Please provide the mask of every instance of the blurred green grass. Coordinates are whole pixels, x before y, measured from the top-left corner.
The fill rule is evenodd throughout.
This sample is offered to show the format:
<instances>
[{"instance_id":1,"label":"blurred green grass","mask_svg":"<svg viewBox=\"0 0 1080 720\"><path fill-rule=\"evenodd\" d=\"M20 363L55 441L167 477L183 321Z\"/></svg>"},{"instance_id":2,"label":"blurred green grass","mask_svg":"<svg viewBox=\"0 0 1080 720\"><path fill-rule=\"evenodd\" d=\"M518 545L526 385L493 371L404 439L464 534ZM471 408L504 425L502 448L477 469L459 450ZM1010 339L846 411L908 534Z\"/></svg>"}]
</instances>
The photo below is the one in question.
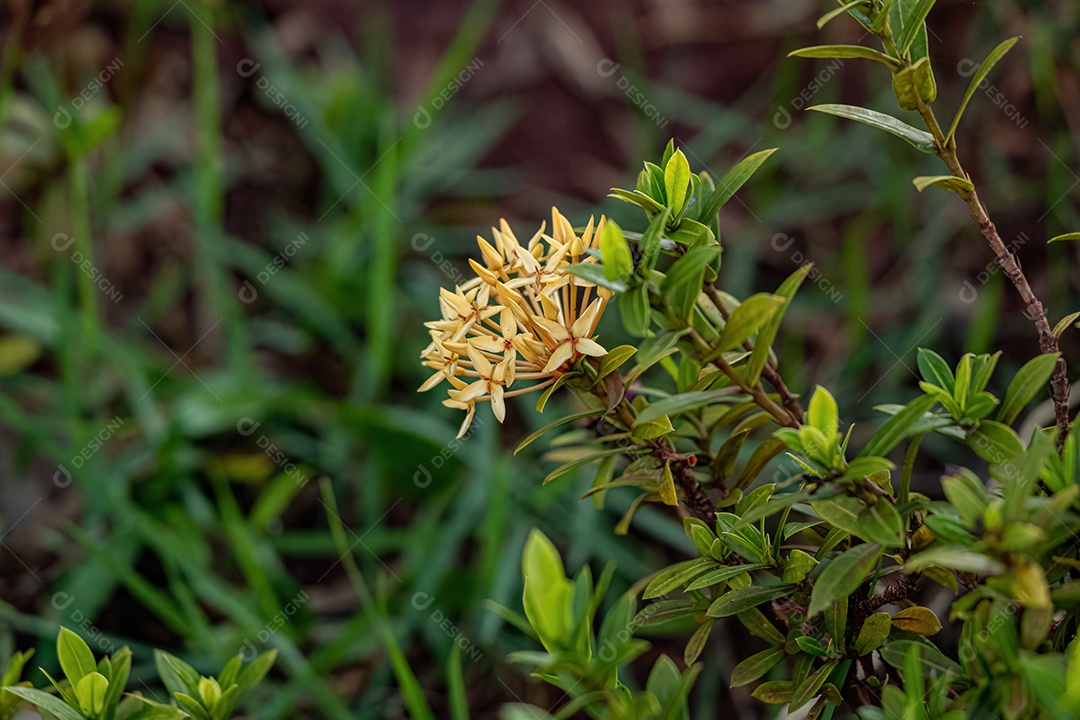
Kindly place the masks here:
<instances>
[{"instance_id":1,"label":"blurred green grass","mask_svg":"<svg viewBox=\"0 0 1080 720\"><path fill-rule=\"evenodd\" d=\"M909 182L933 162L869 131L794 112L790 128L771 122L823 69L780 57L812 36L812 3L763 38L750 34L700 46L660 42L644 19L613 4L605 18L558 6L568 32L619 59L620 73L672 122L659 129L609 77L588 103L559 83L596 84L594 62L567 73L555 60L541 70L556 77L504 98L463 87L422 126L414 121L474 58L510 63L499 36L544 48L559 29L541 10L488 0L457 8L458 30L446 45L410 43L408 16L386 4L365 5L358 33L325 20L315 52L294 53L281 42L285 18L241 5L141 1L104 19L124 67L59 128L53 114L83 92L99 70L73 45L45 41L12 9L0 78L6 254L0 277L0 416L5 429L4 532L11 532L0 578L0 639L5 647L36 643L41 666L55 666L51 639L60 623L135 649L134 679L151 682L150 645L164 646L206 672L249 643L281 652L271 685L248 709L252 717L388 717L450 714L455 627L481 657L463 657L463 699L479 718L517 697L547 707L561 700L504 663L505 654L530 642L483 603L519 607L519 553L529 528L539 527L565 549L569 565L616 563L619 592L689 548L676 521L651 507L638 514L628 540L611 533L632 495L612 491L604 512L577 500L590 481L584 473L542 489L543 464L536 451L512 460L506 448L542 422L527 403L515 404L505 429L485 417L465 443L452 441L458 420L433 394L416 396L423 321L437 314L436 289L466 269L475 234L505 211L526 234L556 201L577 220L604 211L631 228L637 219L594 186L588 194L536 172L544 164L622 183L673 134L716 177L745 151L781 147L724 218L725 255L721 283L735 295L773 287L793 269L793 255L816 262L824 283L799 295L782 333L781 365L804 394L820 381L851 400L849 421L869 420L873 403L903 400L915 345L933 345L949 356L1003 346L1006 365L1018 366L1035 347L1030 327L998 319L1013 299L994 278L969 306L952 298L992 260L948 197L917 196ZM1066 5L942 10L942 96L956 99L966 83L951 70L963 52L978 57L1002 34L1024 31L1027 57L1014 57L997 82L1033 121L1022 133L982 97L965 121L992 210L1007 236L1030 235L1022 251L1061 316L1077 303L1062 247L1044 268L1035 259L1043 238L1076 227L1074 111L1064 92L1077 80L1076 13ZM595 105L569 132L610 141L618 150L587 157L542 143L517 145L541 102L568 114ZM814 102L860 99L887 110L892 102L869 70L849 64L812 94ZM182 93L150 119L139 101L168 59L184 64ZM405 707L384 633L394 636L418 680ZM713 682L700 684L697 703L706 717L743 697ZM407 98L396 81L420 49L427 58L421 92ZM730 671L732 633L704 654L707 678ZM750 78L714 66L764 44ZM116 304L72 258L76 251L124 294ZM318 484L328 478L345 531L335 538ZM297 114L289 119L259 84L272 84ZM253 76L237 73L243 58L259 64ZM59 252L57 233L75 241ZM503 164L526 153L536 161Z\"/></svg>"}]
</instances>

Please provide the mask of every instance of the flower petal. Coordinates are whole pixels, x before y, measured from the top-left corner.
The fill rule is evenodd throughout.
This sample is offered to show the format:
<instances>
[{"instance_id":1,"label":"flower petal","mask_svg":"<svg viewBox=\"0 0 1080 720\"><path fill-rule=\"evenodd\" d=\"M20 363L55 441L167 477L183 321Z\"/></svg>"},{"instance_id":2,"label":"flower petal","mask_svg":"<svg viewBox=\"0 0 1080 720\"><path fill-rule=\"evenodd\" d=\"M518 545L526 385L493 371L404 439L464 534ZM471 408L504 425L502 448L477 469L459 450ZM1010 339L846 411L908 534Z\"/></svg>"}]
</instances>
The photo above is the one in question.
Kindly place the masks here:
<instances>
[{"instance_id":1,"label":"flower petal","mask_svg":"<svg viewBox=\"0 0 1080 720\"><path fill-rule=\"evenodd\" d=\"M503 395L503 388L500 386L493 386L491 394L491 405L493 414L501 424L505 418L505 407Z\"/></svg>"},{"instance_id":2,"label":"flower petal","mask_svg":"<svg viewBox=\"0 0 1080 720\"><path fill-rule=\"evenodd\" d=\"M573 356L573 348L569 342L562 342L552 354L549 359L543 370L544 373L552 372L561 366Z\"/></svg>"},{"instance_id":3,"label":"flower petal","mask_svg":"<svg viewBox=\"0 0 1080 720\"><path fill-rule=\"evenodd\" d=\"M587 338L579 338L574 345L575 350L581 354L596 357L601 357L607 354L607 350L594 341Z\"/></svg>"},{"instance_id":4,"label":"flower petal","mask_svg":"<svg viewBox=\"0 0 1080 720\"><path fill-rule=\"evenodd\" d=\"M467 349L469 357L472 362L474 367L481 377L490 377L492 370L492 366L490 362L474 345L470 344Z\"/></svg>"}]
</instances>

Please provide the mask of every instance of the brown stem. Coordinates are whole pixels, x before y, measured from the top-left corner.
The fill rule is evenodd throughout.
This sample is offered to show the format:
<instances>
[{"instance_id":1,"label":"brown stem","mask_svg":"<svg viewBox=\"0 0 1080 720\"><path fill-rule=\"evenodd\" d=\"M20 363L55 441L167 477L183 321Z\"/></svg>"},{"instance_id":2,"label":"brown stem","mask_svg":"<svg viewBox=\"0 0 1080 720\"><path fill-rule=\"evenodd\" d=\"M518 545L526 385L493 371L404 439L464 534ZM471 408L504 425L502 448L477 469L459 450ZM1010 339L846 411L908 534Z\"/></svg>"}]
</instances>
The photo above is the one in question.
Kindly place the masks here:
<instances>
[{"instance_id":1,"label":"brown stem","mask_svg":"<svg viewBox=\"0 0 1080 720\"><path fill-rule=\"evenodd\" d=\"M771 362L767 361L762 371L762 375L773 387L781 397L782 404L789 412L796 423L796 428L803 422L804 411L798 400L798 396L794 394L788 389L776 367ZM730 318L730 314L724 305L715 287L711 284L703 286L706 294L726 321ZM742 346L747 350L752 352L754 345L747 339Z\"/></svg>"},{"instance_id":2,"label":"brown stem","mask_svg":"<svg viewBox=\"0 0 1080 720\"><path fill-rule=\"evenodd\" d=\"M959 194L967 204L984 237L996 255L995 260L1015 287L1025 304L1027 317L1032 321L1038 331L1041 353L1060 353L1051 380L1052 393L1058 432L1058 450L1060 451L1070 430L1069 415L1069 385L1066 362L1060 352L1058 340L1053 334L1043 305L1034 293L1021 268L1019 260L1001 238L974 186L971 190L961 190ZM954 140L947 142L932 109L919 98L918 109L936 141L938 148L937 153L953 175L970 182L970 178L959 163Z\"/></svg>"}]
</instances>

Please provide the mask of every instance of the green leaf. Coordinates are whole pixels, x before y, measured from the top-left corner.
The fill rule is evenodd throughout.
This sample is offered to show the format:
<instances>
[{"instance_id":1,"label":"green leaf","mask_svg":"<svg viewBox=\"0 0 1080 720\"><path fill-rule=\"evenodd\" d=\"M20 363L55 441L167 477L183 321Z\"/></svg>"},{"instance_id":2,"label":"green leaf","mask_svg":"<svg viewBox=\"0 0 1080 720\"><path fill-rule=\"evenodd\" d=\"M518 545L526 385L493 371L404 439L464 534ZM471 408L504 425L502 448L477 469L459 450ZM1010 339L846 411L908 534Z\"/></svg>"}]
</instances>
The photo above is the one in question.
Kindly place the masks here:
<instances>
[{"instance_id":1,"label":"green leaf","mask_svg":"<svg viewBox=\"0 0 1080 720\"><path fill-rule=\"evenodd\" d=\"M723 566L707 572L700 576L686 586L686 591L690 591L709 587L728 580L738 575L766 568L766 565L759 563L750 564L727 566Z\"/></svg>"},{"instance_id":2,"label":"green leaf","mask_svg":"<svg viewBox=\"0 0 1080 720\"><path fill-rule=\"evenodd\" d=\"M790 594L793 586L787 585L779 585L777 586L752 586L728 592L713 602L708 609L707 615L711 617L728 617Z\"/></svg>"},{"instance_id":3,"label":"green leaf","mask_svg":"<svg viewBox=\"0 0 1080 720\"><path fill-rule=\"evenodd\" d=\"M604 265L599 263L578 263L565 266L566 271L591 283L618 293L624 292L629 288L624 282L617 280L609 280L607 277L607 271Z\"/></svg>"},{"instance_id":4,"label":"green leaf","mask_svg":"<svg viewBox=\"0 0 1080 720\"><path fill-rule=\"evenodd\" d=\"M729 686L733 688L740 687L755 681L762 677L786 657L786 652L781 648L769 648L747 658L736 665L732 672Z\"/></svg>"},{"instance_id":5,"label":"green leaf","mask_svg":"<svg viewBox=\"0 0 1080 720\"><path fill-rule=\"evenodd\" d=\"M714 244L716 239L711 229L706 225L688 218L683 218L680 222L679 227L673 231L667 233L666 239L692 247L697 246Z\"/></svg>"},{"instance_id":6,"label":"green leaf","mask_svg":"<svg viewBox=\"0 0 1080 720\"><path fill-rule=\"evenodd\" d=\"M665 166L664 175L664 181L668 205L671 209L674 217L680 216L686 204L688 187L690 183L690 177L691 173L689 163L681 150L676 150Z\"/></svg>"},{"instance_id":7,"label":"green leaf","mask_svg":"<svg viewBox=\"0 0 1080 720\"><path fill-rule=\"evenodd\" d=\"M761 293L751 296L735 308L724 328L712 354L713 357L739 347L769 321L786 301L782 298L771 294Z\"/></svg>"},{"instance_id":8,"label":"green leaf","mask_svg":"<svg viewBox=\"0 0 1080 720\"><path fill-rule=\"evenodd\" d=\"M936 98L937 92L936 85L930 64L929 58L923 58L911 66L904 69L894 75L892 83L899 107L904 110L917 110L921 101L924 105L933 102Z\"/></svg>"},{"instance_id":9,"label":"green leaf","mask_svg":"<svg viewBox=\"0 0 1080 720\"><path fill-rule=\"evenodd\" d=\"M859 454L859 457L878 456L885 456L903 440L936 402L935 397L923 395L910 402L899 412L895 414L882 425Z\"/></svg>"},{"instance_id":10,"label":"green leaf","mask_svg":"<svg viewBox=\"0 0 1080 720\"><path fill-rule=\"evenodd\" d=\"M961 546L937 546L912 556L904 563L904 571L910 573L918 572L927 567L933 565L953 570L970 572L982 575L998 575L1004 572L1004 568L996 559Z\"/></svg>"},{"instance_id":11,"label":"green leaf","mask_svg":"<svg viewBox=\"0 0 1080 720\"><path fill-rule=\"evenodd\" d=\"M790 52L787 57L820 58L841 58L845 59L852 58L867 59L883 63L892 70L897 70L900 66L899 60L874 49L857 45L824 45L804 48Z\"/></svg>"},{"instance_id":12,"label":"green leaf","mask_svg":"<svg viewBox=\"0 0 1080 720\"><path fill-rule=\"evenodd\" d=\"M967 444L983 459L990 463L1000 465L1022 454L1024 449L1023 444L1015 432L1009 427L999 422L984 420L967 436Z\"/></svg>"},{"instance_id":13,"label":"green leaf","mask_svg":"<svg viewBox=\"0 0 1080 720\"><path fill-rule=\"evenodd\" d=\"M937 148L933 136L926 132L915 128L891 116L864 108L839 104L822 104L807 109L857 121L862 123L885 131L903 139L917 149L925 153L934 154Z\"/></svg>"},{"instance_id":14,"label":"green leaf","mask_svg":"<svg viewBox=\"0 0 1080 720\"><path fill-rule=\"evenodd\" d=\"M831 661L824 664L818 672L809 676L795 691L789 704L789 710L793 711L798 709L805 705L818 694L818 692L838 663L835 661Z\"/></svg>"},{"instance_id":15,"label":"green leaf","mask_svg":"<svg viewBox=\"0 0 1080 720\"><path fill-rule=\"evenodd\" d=\"M84 720L81 715L57 697L36 689L19 686L5 687L5 691L14 694L51 714L57 720Z\"/></svg>"},{"instance_id":16,"label":"green leaf","mask_svg":"<svg viewBox=\"0 0 1080 720\"><path fill-rule=\"evenodd\" d=\"M837 402L825 387L817 386L809 404L807 419L810 425L818 429L828 438L835 436L839 430L839 418Z\"/></svg>"},{"instance_id":17,"label":"green leaf","mask_svg":"<svg viewBox=\"0 0 1080 720\"><path fill-rule=\"evenodd\" d=\"M855 650L859 656L865 655L880 647L889 636L892 624L889 614L885 612L878 612L867 617L856 639Z\"/></svg>"},{"instance_id":18,"label":"green leaf","mask_svg":"<svg viewBox=\"0 0 1080 720\"><path fill-rule=\"evenodd\" d=\"M665 398L649 405L639 414L634 423L635 427L664 416L674 416L695 410L726 398L730 398L732 394L730 387L718 390L681 393Z\"/></svg>"},{"instance_id":19,"label":"green leaf","mask_svg":"<svg viewBox=\"0 0 1080 720\"><path fill-rule=\"evenodd\" d=\"M997 416L998 420L1007 425L1011 425L1030 401L1046 386L1052 375L1060 353L1050 353L1038 356L1025 364L1011 381Z\"/></svg>"},{"instance_id":20,"label":"green leaf","mask_svg":"<svg viewBox=\"0 0 1080 720\"><path fill-rule=\"evenodd\" d=\"M98 667L89 646L78 635L66 628L61 628L57 641L57 649L59 661L62 669L72 687L76 687L81 679L90 673L95 672Z\"/></svg>"},{"instance_id":21,"label":"green leaf","mask_svg":"<svg viewBox=\"0 0 1080 720\"><path fill-rule=\"evenodd\" d=\"M620 318L624 328L628 334L634 337L644 337L648 334L650 319L650 307L647 283L641 283L636 287L617 296Z\"/></svg>"},{"instance_id":22,"label":"green leaf","mask_svg":"<svg viewBox=\"0 0 1080 720\"><path fill-rule=\"evenodd\" d=\"M550 653L566 649L573 629L573 621L571 610L573 588L572 583L566 576L561 557L558 551L548 538L537 529L533 529L530 533L523 552L522 571L524 578L523 604L527 618L544 646Z\"/></svg>"},{"instance_id":23,"label":"green leaf","mask_svg":"<svg viewBox=\"0 0 1080 720\"><path fill-rule=\"evenodd\" d=\"M969 180L950 175L943 175L939 176L920 176L913 179L913 184L920 193L930 186L936 186L949 191L959 194L972 191L975 187Z\"/></svg>"},{"instance_id":24,"label":"green leaf","mask_svg":"<svg viewBox=\"0 0 1080 720\"><path fill-rule=\"evenodd\" d=\"M752 697L766 704L773 704L778 705L790 702L793 694L793 683L789 680L782 680L778 681L769 681L761 684L752 692Z\"/></svg>"},{"instance_id":25,"label":"green leaf","mask_svg":"<svg viewBox=\"0 0 1080 720\"><path fill-rule=\"evenodd\" d=\"M992 69L1019 40L1019 35L1006 40L999 44L987 57L979 67L973 76L945 140L947 144L952 142L963 114L970 101Z\"/></svg>"},{"instance_id":26,"label":"green leaf","mask_svg":"<svg viewBox=\"0 0 1080 720\"><path fill-rule=\"evenodd\" d=\"M639 248L642 253L642 264L646 270L652 270L655 266L660 250L661 241L672 211L668 208L663 208L661 213L651 220L639 243Z\"/></svg>"},{"instance_id":27,"label":"green leaf","mask_svg":"<svg viewBox=\"0 0 1080 720\"><path fill-rule=\"evenodd\" d=\"M1047 241L1049 245L1049 243L1064 241L1071 241L1080 240L1080 232L1072 232L1056 236Z\"/></svg>"},{"instance_id":28,"label":"green leaf","mask_svg":"<svg viewBox=\"0 0 1080 720\"><path fill-rule=\"evenodd\" d=\"M827 649L821 641L815 638L807 636L800 636L795 639L796 643L800 650L810 655L818 657L825 657L828 653ZM829 607L835 607L842 603L838 602Z\"/></svg>"},{"instance_id":29,"label":"green leaf","mask_svg":"<svg viewBox=\"0 0 1080 720\"><path fill-rule=\"evenodd\" d=\"M639 453L643 451L632 448L627 448L615 447L587 455L568 462L557 468L547 475L542 483L544 485L577 468L603 458L615 455Z\"/></svg>"},{"instance_id":30,"label":"green leaf","mask_svg":"<svg viewBox=\"0 0 1080 720\"><path fill-rule=\"evenodd\" d=\"M642 599L653 599L681 587L690 581L709 570L717 567L718 563L710 557L701 557L679 563L666 569L655 576L643 592Z\"/></svg>"},{"instance_id":31,"label":"green leaf","mask_svg":"<svg viewBox=\"0 0 1080 720\"><path fill-rule=\"evenodd\" d=\"M902 630L925 636L933 636L943 628L936 615L928 608L920 606L915 606L901 610L891 618L892 625Z\"/></svg>"},{"instance_id":32,"label":"green leaf","mask_svg":"<svg viewBox=\"0 0 1080 720\"><path fill-rule=\"evenodd\" d=\"M869 506L858 514L857 518L858 528L858 536L868 541L879 543L887 547L895 547L903 544L903 522L897 509L892 503L885 499L880 499L874 504Z\"/></svg>"},{"instance_id":33,"label":"green leaf","mask_svg":"<svg viewBox=\"0 0 1080 720\"><path fill-rule=\"evenodd\" d=\"M603 263L605 279L609 281L623 281L634 273L633 261L629 246L620 228L615 222L607 220L600 237L600 247Z\"/></svg>"},{"instance_id":34,"label":"green leaf","mask_svg":"<svg viewBox=\"0 0 1080 720\"><path fill-rule=\"evenodd\" d=\"M796 548L791 551L785 564L782 577L782 581L786 583L798 583L802 582L813 568L817 566L819 562L801 549Z\"/></svg>"},{"instance_id":35,"label":"green leaf","mask_svg":"<svg viewBox=\"0 0 1080 720\"><path fill-rule=\"evenodd\" d=\"M109 688L110 683L103 675L97 672L91 672L84 676L75 686L75 690L82 712L88 716L100 715L105 707L105 701Z\"/></svg>"},{"instance_id":36,"label":"green leaf","mask_svg":"<svg viewBox=\"0 0 1080 720\"><path fill-rule=\"evenodd\" d=\"M744 370L744 374L748 386L756 385L769 358L769 353L778 333L783 317L792 299L813 266L809 263L800 267L781 284L774 296L784 298L783 303L777 309L770 318L758 331L758 335L750 358Z\"/></svg>"},{"instance_id":37,"label":"green leaf","mask_svg":"<svg viewBox=\"0 0 1080 720\"><path fill-rule=\"evenodd\" d=\"M236 683L240 693L245 694L262 681L272 667L277 657L277 650L271 650L259 655L242 669L237 676Z\"/></svg>"},{"instance_id":38,"label":"green leaf","mask_svg":"<svg viewBox=\"0 0 1080 720\"><path fill-rule=\"evenodd\" d=\"M662 288L665 300L676 316L687 321L702 291L706 268L720 256L720 245L692 247L669 268Z\"/></svg>"},{"instance_id":39,"label":"green leaf","mask_svg":"<svg viewBox=\"0 0 1080 720\"><path fill-rule=\"evenodd\" d=\"M918 34L923 27L926 18L937 0L916 0L914 6L904 14L904 25L900 33L898 46L901 53L906 54L911 48Z\"/></svg>"},{"instance_id":40,"label":"green leaf","mask_svg":"<svg viewBox=\"0 0 1080 720\"><path fill-rule=\"evenodd\" d=\"M1064 331L1078 319L1080 319L1080 312L1074 312L1061 319L1054 327L1052 331L1053 337L1060 338Z\"/></svg>"},{"instance_id":41,"label":"green leaf","mask_svg":"<svg viewBox=\"0 0 1080 720\"><path fill-rule=\"evenodd\" d=\"M942 477L941 484L947 499L962 519L968 528L974 528L983 517L990 498L989 494L981 480L969 471L960 469L954 475Z\"/></svg>"},{"instance_id":42,"label":"green leaf","mask_svg":"<svg viewBox=\"0 0 1080 720\"><path fill-rule=\"evenodd\" d=\"M955 662L948 658L938 649L929 643L916 640L893 640L882 647L879 651L883 660L894 667L902 670L906 656L914 647L918 653L920 662L924 670L934 670L940 673L949 673L959 677L963 672L961 667Z\"/></svg>"},{"instance_id":43,"label":"green leaf","mask_svg":"<svg viewBox=\"0 0 1080 720\"><path fill-rule=\"evenodd\" d=\"M632 192L617 188L612 188L608 196L619 199L630 204L636 205L644 210L651 215L660 213L665 210L664 206L657 202L648 195L638 190Z\"/></svg>"},{"instance_id":44,"label":"green leaf","mask_svg":"<svg viewBox=\"0 0 1080 720\"><path fill-rule=\"evenodd\" d=\"M747 181L777 148L772 148L755 153L741 160L718 181L715 188L703 198L700 204L700 209L696 217L701 223L708 223Z\"/></svg>"},{"instance_id":45,"label":"green leaf","mask_svg":"<svg viewBox=\"0 0 1080 720\"><path fill-rule=\"evenodd\" d=\"M695 631L687 643L684 652L684 663L689 666L693 664L701 654L710 635L712 627L715 622L713 619L706 619Z\"/></svg>"},{"instance_id":46,"label":"green leaf","mask_svg":"<svg viewBox=\"0 0 1080 720\"><path fill-rule=\"evenodd\" d=\"M952 370L943 358L932 350L920 348L917 355L917 363L923 379L927 382L943 389L951 395L954 389L955 381Z\"/></svg>"},{"instance_id":47,"label":"green leaf","mask_svg":"<svg viewBox=\"0 0 1080 720\"><path fill-rule=\"evenodd\" d=\"M882 553L882 546L878 544L863 544L854 547L830 561L818 577L815 583L808 612L808 617L814 617L836 600L849 596L857 590Z\"/></svg>"},{"instance_id":48,"label":"green leaf","mask_svg":"<svg viewBox=\"0 0 1080 720\"><path fill-rule=\"evenodd\" d=\"M594 410L589 410L561 418L533 432L518 444L514 451L515 455L547 432L567 424L589 417L596 417L599 413Z\"/></svg>"},{"instance_id":49,"label":"green leaf","mask_svg":"<svg viewBox=\"0 0 1080 720\"><path fill-rule=\"evenodd\" d=\"M828 23L837 17L859 6L868 4L868 0L852 0L833 10L820 17L817 21L818 30L822 28Z\"/></svg>"},{"instance_id":50,"label":"green leaf","mask_svg":"<svg viewBox=\"0 0 1080 720\"><path fill-rule=\"evenodd\" d=\"M612 349L603 358L597 371L597 380L602 379L616 370L637 353L637 348L630 345L622 345Z\"/></svg>"}]
</instances>

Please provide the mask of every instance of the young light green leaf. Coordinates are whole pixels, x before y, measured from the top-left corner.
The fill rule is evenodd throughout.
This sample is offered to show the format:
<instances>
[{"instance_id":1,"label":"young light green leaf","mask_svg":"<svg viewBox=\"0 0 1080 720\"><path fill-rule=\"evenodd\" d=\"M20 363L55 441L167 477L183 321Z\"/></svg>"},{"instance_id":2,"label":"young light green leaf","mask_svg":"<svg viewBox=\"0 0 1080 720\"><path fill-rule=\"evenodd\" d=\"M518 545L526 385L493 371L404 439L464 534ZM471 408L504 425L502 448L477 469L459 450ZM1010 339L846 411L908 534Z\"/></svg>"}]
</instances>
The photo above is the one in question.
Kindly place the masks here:
<instances>
[{"instance_id":1,"label":"young light green leaf","mask_svg":"<svg viewBox=\"0 0 1080 720\"><path fill-rule=\"evenodd\" d=\"M1055 236L1046 242L1050 243L1065 241L1071 241L1080 240L1080 232L1073 232Z\"/></svg>"},{"instance_id":2,"label":"young light green leaf","mask_svg":"<svg viewBox=\"0 0 1080 720\"><path fill-rule=\"evenodd\" d=\"M933 136L926 132L915 128L891 116L864 108L839 104L822 104L807 109L857 121L862 123L885 131L903 139L917 149L925 153L932 154L936 153L936 145Z\"/></svg>"},{"instance_id":3,"label":"young light green leaf","mask_svg":"<svg viewBox=\"0 0 1080 720\"><path fill-rule=\"evenodd\" d=\"M712 627L715 622L714 619L709 618L702 623L692 635L684 649L684 663L688 666L693 664L698 658L703 650L711 632Z\"/></svg>"},{"instance_id":4,"label":"young light green leaf","mask_svg":"<svg viewBox=\"0 0 1080 720\"><path fill-rule=\"evenodd\" d=\"M82 712L89 717L100 715L105 707L105 702L110 683L103 675L95 671L87 674L75 685L75 690Z\"/></svg>"},{"instance_id":5,"label":"young light green leaf","mask_svg":"<svg viewBox=\"0 0 1080 720\"><path fill-rule=\"evenodd\" d=\"M565 649L573 628L573 619L571 613L572 583L566 576L561 557L552 542L539 530L532 529L523 551L522 570L524 577L523 604L527 618L544 646L550 653Z\"/></svg>"},{"instance_id":6,"label":"young light green leaf","mask_svg":"<svg viewBox=\"0 0 1080 720\"><path fill-rule=\"evenodd\" d=\"M834 601L849 596L857 590L882 553L882 545L870 543L856 546L830 561L818 577L812 593L808 616L813 617L820 613Z\"/></svg>"},{"instance_id":7,"label":"young light green leaf","mask_svg":"<svg viewBox=\"0 0 1080 720\"><path fill-rule=\"evenodd\" d=\"M950 175L942 175L940 176L920 176L913 179L913 183L919 192L923 192L927 187L934 186L959 194L972 191L975 187L969 180Z\"/></svg>"},{"instance_id":8,"label":"young light green leaf","mask_svg":"<svg viewBox=\"0 0 1080 720\"><path fill-rule=\"evenodd\" d=\"M867 59L883 63L895 72L901 65L897 59L871 48L857 45L824 45L803 48L790 52L787 57L818 58L837 58L846 59L850 58Z\"/></svg>"},{"instance_id":9,"label":"young light green leaf","mask_svg":"<svg viewBox=\"0 0 1080 720\"><path fill-rule=\"evenodd\" d=\"M667 200L667 204L671 209L673 217L679 217L685 207L691 172L688 161L681 150L676 150L666 164L664 172L664 181Z\"/></svg>"},{"instance_id":10,"label":"young light green leaf","mask_svg":"<svg viewBox=\"0 0 1080 720\"><path fill-rule=\"evenodd\" d=\"M1053 373L1060 353L1049 353L1037 357L1026 363L1017 373L1010 384L997 416L999 421L1008 425L1012 424L1027 404L1045 387Z\"/></svg>"},{"instance_id":11,"label":"young light green leaf","mask_svg":"<svg viewBox=\"0 0 1080 720\"><path fill-rule=\"evenodd\" d=\"M81 679L90 673L96 671L97 666L90 648L82 638L66 628L61 628L57 641L57 650L60 666L72 687L76 687Z\"/></svg>"},{"instance_id":12,"label":"young light green leaf","mask_svg":"<svg viewBox=\"0 0 1080 720\"><path fill-rule=\"evenodd\" d=\"M946 137L946 144L951 143L954 137L963 114L970 101L992 69L1016 43L1020 39L1018 36L1006 40L999 44L986 58L974 74Z\"/></svg>"},{"instance_id":13,"label":"young light green leaf","mask_svg":"<svg viewBox=\"0 0 1080 720\"><path fill-rule=\"evenodd\" d=\"M808 423L822 432L826 439L833 437L839 430L839 417L837 403L829 391L822 386L817 386L809 404L807 419Z\"/></svg>"},{"instance_id":14,"label":"young light green leaf","mask_svg":"<svg viewBox=\"0 0 1080 720\"><path fill-rule=\"evenodd\" d=\"M771 294L759 293L748 298L733 311L713 351L713 356L735 349L754 334L769 321L785 302L783 298Z\"/></svg>"},{"instance_id":15,"label":"young light green leaf","mask_svg":"<svg viewBox=\"0 0 1080 720\"><path fill-rule=\"evenodd\" d=\"M625 292L628 286L623 282L616 279L612 280L607 278L607 272L603 264L593 263L588 264L584 263L578 263L565 266L566 271L575 276L597 285L618 293Z\"/></svg>"},{"instance_id":16,"label":"young light green leaf","mask_svg":"<svg viewBox=\"0 0 1080 720\"><path fill-rule=\"evenodd\" d=\"M615 222L607 220L600 237L600 247L603 263L605 279L609 281L624 280L633 274L633 259L627 242L620 228Z\"/></svg>"}]
</instances>

